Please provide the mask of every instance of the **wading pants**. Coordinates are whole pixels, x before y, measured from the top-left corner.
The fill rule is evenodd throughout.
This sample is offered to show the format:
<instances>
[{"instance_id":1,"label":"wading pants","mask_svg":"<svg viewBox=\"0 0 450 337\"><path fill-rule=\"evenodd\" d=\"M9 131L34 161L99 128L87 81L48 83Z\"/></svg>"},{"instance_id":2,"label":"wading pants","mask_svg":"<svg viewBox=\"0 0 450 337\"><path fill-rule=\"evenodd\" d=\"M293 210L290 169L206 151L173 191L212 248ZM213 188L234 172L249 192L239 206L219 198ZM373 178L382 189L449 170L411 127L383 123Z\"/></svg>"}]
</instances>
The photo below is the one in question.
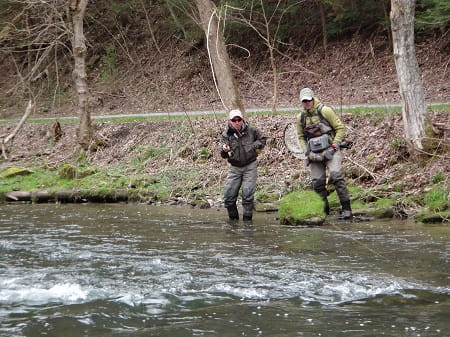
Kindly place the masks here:
<instances>
[{"instance_id":1,"label":"wading pants","mask_svg":"<svg viewBox=\"0 0 450 337\"><path fill-rule=\"evenodd\" d=\"M323 162L311 162L310 166L312 183L314 189L323 199L327 204L327 197L328 193L326 187L326 173L327 167L329 172L329 183L334 184L342 207L344 209L348 208L350 204L350 200L346 184L341 172L342 162L343 157L341 151L337 150L330 161L325 159Z\"/></svg>"},{"instance_id":2,"label":"wading pants","mask_svg":"<svg viewBox=\"0 0 450 337\"><path fill-rule=\"evenodd\" d=\"M257 174L257 160L243 167L230 166L225 187L224 202L224 206L228 209L235 207L240 188L242 187L242 199L243 213L244 217L251 217L253 213L253 209L254 195L256 186Z\"/></svg>"}]
</instances>

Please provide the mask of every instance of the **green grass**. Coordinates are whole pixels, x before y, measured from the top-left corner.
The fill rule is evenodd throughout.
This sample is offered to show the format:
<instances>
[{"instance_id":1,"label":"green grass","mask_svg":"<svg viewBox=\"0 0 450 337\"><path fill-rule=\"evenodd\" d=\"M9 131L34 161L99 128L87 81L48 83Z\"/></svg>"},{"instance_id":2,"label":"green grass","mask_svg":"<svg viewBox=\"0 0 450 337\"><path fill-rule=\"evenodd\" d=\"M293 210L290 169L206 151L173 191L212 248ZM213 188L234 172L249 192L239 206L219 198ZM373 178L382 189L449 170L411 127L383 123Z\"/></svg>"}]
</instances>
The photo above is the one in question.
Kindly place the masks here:
<instances>
[{"instance_id":1,"label":"green grass","mask_svg":"<svg viewBox=\"0 0 450 337\"><path fill-rule=\"evenodd\" d=\"M428 110L432 110L433 111L438 110L447 111L445 112L450 113L450 104L431 104L433 105L428 105Z\"/></svg>"},{"instance_id":2,"label":"green grass","mask_svg":"<svg viewBox=\"0 0 450 337\"><path fill-rule=\"evenodd\" d=\"M156 122L184 120L188 118L192 120L211 119L217 118L226 119L226 114L222 112L214 112L208 115L189 115L185 114L179 115L169 115L169 114L154 116L149 115L143 116L123 116L119 117L109 116L92 116L92 123L98 123L108 122L113 123L127 123L152 121ZM358 116L371 118L377 121L392 116L401 112L401 106L396 106L387 105L378 107L367 107L361 106L357 107L343 108L334 105L333 108L337 113L349 113ZM31 118L26 122L32 124L51 124L57 120L62 124L77 124L77 117L65 117L47 118L43 117L41 118ZM269 109L264 111L251 112L247 112L247 116L250 117L276 115L297 115L300 110L300 104L297 110L286 110L281 108L274 113ZM432 104L427 106L429 111L443 110L450 114L450 104ZM14 119L0 120L0 125L18 124L19 118Z\"/></svg>"},{"instance_id":3,"label":"green grass","mask_svg":"<svg viewBox=\"0 0 450 337\"><path fill-rule=\"evenodd\" d=\"M0 184L0 192L17 191L31 191L49 189L47 190L64 189L69 189L73 187L73 181L68 179L61 179L56 171L46 171L38 169L34 169L34 173L28 175L22 176L16 176L7 178L3 178Z\"/></svg>"},{"instance_id":4,"label":"green grass","mask_svg":"<svg viewBox=\"0 0 450 337\"><path fill-rule=\"evenodd\" d=\"M146 200L150 198L157 200L166 201L172 196L174 191L181 191L187 194L191 191L189 184L185 179L191 179L195 182L199 181L196 172L188 172L188 170L172 170L164 173L158 177L154 177L147 175L139 175L132 173L127 169L118 171L105 168L95 168L95 173L82 178L66 179L61 178L57 170L47 170L36 168L33 173L23 176L16 176L2 179L0 182L0 195L10 191L31 191L46 190L50 192L73 189L82 191L88 195L97 196L114 195L115 191L127 189L138 201Z\"/></svg>"},{"instance_id":5,"label":"green grass","mask_svg":"<svg viewBox=\"0 0 450 337\"><path fill-rule=\"evenodd\" d=\"M450 192L447 188L440 186L434 186L430 191L425 194L424 199L425 206L429 208L434 211L444 211L450 208Z\"/></svg>"}]
</instances>

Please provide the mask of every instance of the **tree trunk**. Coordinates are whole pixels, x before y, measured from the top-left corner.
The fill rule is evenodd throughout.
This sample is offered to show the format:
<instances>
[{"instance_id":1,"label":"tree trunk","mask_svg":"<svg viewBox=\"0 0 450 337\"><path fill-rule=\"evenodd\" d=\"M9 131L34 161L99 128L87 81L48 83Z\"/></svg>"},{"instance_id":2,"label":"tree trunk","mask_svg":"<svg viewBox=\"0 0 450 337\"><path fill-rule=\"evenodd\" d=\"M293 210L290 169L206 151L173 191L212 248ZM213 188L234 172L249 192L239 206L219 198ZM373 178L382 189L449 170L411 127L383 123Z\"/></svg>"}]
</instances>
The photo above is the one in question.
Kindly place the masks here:
<instances>
[{"instance_id":1,"label":"tree trunk","mask_svg":"<svg viewBox=\"0 0 450 337\"><path fill-rule=\"evenodd\" d=\"M88 0L70 0L69 11L71 19L72 29L72 45L74 61L74 67L73 74L78 101L77 106L78 122L76 134L80 146L84 151L88 150L90 144L93 136L92 126L90 113L88 110L88 94L87 78L85 60L87 48L86 47L83 29L83 22L85 11L87 6Z\"/></svg>"},{"instance_id":2,"label":"tree trunk","mask_svg":"<svg viewBox=\"0 0 450 337\"><path fill-rule=\"evenodd\" d=\"M231 64L222 33L219 29L218 13L214 4L209 0L195 0L196 5L201 18L201 24L207 39L207 46L214 78L217 90L226 111L233 109L240 109L244 115L245 113L241 99L236 81L232 73Z\"/></svg>"},{"instance_id":3,"label":"tree trunk","mask_svg":"<svg viewBox=\"0 0 450 337\"><path fill-rule=\"evenodd\" d=\"M319 1L319 8L321 21L322 29L322 43L324 51L324 55L326 58L327 52L326 54L328 42L327 38L326 23L326 17L324 5L322 1Z\"/></svg>"},{"instance_id":4,"label":"tree trunk","mask_svg":"<svg viewBox=\"0 0 450 337\"><path fill-rule=\"evenodd\" d=\"M415 152L414 149L423 149L422 140L425 136L426 111L426 107L420 72L415 52L414 31L415 0L391 0L391 25L393 40L393 50L402 101L402 115L404 127L405 138L408 144L409 152L413 156Z\"/></svg>"}]
</instances>

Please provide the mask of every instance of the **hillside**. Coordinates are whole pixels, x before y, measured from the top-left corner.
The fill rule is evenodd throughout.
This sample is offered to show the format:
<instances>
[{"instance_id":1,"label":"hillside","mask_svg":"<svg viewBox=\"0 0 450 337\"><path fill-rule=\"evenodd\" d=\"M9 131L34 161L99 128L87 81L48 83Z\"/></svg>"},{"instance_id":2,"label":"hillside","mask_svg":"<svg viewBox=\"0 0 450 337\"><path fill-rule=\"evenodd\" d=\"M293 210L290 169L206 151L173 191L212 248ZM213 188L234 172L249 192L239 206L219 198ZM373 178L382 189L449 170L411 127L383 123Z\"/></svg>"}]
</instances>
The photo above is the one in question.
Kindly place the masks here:
<instances>
[{"instance_id":1,"label":"hillside","mask_svg":"<svg viewBox=\"0 0 450 337\"><path fill-rule=\"evenodd\" d=\"M89 84L91 92L91 111L92 115L223 109L215 90L204 46L186 49L186 45L169 40L163 49L161 56L150 52L143 46L136 46L140 58L131 63L125 59L119 59L113 76L103 77L105 65L93 56L89 60ZM330 44L325 55L321 47L307 52L299 48L277 57L279 73L279 109L298 106L298 92L303 87L312 87L323 101L337 108L342 105L359 104L381 104L398 103L400 99L393 56L386 41L381 37L366 41L362 36ZM417 45L417 57L422 73L426 102L446 102L450 100L449 55L447 51L448 39L442 37ZM235 76L246 108L269 108L272 103L272 75L267 59L260 55L240 56L232 53ZM54 89L46 78L39 79L42 85L38 97L38 107L34 115L55 117L74 114L70 74L68 70L61 77L60 81L66 85L54 99L46 96L52 96ZM14 66L8 58L3 58L0 68L3 75L0 81L1 119L21 115L28 99L18 95Z\"/></svg>"}]
</instances>

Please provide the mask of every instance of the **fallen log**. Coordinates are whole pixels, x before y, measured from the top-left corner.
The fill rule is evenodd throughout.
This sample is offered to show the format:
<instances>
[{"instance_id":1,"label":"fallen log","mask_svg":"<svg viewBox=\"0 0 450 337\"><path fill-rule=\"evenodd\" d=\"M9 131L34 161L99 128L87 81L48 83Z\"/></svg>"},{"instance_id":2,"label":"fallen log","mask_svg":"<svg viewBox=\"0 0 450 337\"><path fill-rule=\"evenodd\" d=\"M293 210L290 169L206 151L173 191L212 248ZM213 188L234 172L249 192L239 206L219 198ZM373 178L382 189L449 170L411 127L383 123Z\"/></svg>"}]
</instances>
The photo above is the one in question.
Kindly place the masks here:
<instances>
[{"instance_id":1,"label":"fallen log","mask_svg":"<svg viewBox=\"0 0 450 337\"><path fill-rule=\"evenodd\" d=\"M12 192L7 192L5 195L5 197L7 201L31 201L31 197L32 193L31 192L23 191L10 191Z\"/></svg>"}]
</instances>

